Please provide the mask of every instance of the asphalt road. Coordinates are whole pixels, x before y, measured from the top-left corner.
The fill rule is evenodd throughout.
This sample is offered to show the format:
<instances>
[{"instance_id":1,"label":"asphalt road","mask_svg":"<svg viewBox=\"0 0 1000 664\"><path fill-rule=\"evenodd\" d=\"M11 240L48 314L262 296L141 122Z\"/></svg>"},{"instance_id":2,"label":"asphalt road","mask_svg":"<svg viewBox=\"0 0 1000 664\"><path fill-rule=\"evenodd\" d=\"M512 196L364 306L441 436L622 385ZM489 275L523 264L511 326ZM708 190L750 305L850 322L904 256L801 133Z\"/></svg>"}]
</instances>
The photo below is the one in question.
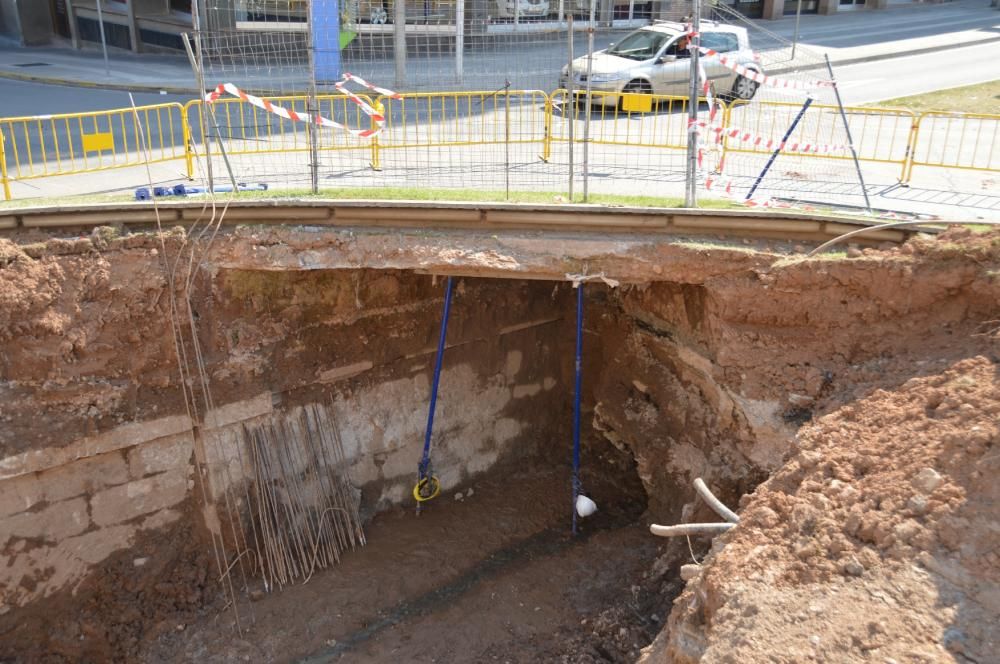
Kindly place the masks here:
<instances>
[{"instance_id":1,"label":"asphalt road","mask_svg":"<svg viewBox=\"0 0 1000 664\"><path fill-rule=\"evenodd\" d=\"M851 65L834 69L840 85L842 96L846 105L866 104L884 100L995 80L1000 78L1000 41L977 46L948 49L944 51Z\"/></svg>"}]
</instances>

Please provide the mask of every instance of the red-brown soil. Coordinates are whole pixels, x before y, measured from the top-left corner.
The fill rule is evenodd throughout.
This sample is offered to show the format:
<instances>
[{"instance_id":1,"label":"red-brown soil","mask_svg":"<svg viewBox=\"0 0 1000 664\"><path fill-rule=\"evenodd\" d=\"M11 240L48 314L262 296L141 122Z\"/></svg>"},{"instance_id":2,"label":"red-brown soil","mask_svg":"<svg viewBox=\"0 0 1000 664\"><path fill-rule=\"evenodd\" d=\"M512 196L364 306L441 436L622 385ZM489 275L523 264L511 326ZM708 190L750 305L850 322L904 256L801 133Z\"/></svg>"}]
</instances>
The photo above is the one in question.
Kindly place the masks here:
<instances>
[{"instance_id":1,"label":"red-brown soil","mask_svg":"<svg viewBox=\"0 0 1000 664\"><path fill-rule=\"evenodd\" d=\"M646 661L756 662L763 661L995 662L1000 651L1000 484L995 480L1000 463L1000 345L993 333L956 341L947 356L977 346L982 352L966 359L902 357L882 363L883 377L867 385L868 395L835 409L799 430L797 453L773 477L744 499L740 526L716 541L717 552L705 560L701 574L678 599L667 630L647 655ZM900 383L892 378L915 374Z\"/></svg>"},{"instance_id":2,"label":"red-brown soil","mask_svg":"<svg viewBox=\"0 0 1000 664\"><path fill-rule=\"evenodd\" d=\"M78 590L0 617L0 656L17 661L286 661L313 655L351 661L634 661L662 627L678 588L677 565L690 555L685 542L652 539L639 516L692 515L688 474L704 471L731 503L775 469L772 477L739 502L743 523L722 538L674 605L669 624L644 655L648 661L756 662L761 661L998 662L1000 543L998 471L1000 236L953 231L936 240L921 238L893 251L852 251L848 258L795 262L747 249L742 263L726 264L726 249L674 248L692 262L723 266L621 294L595 284L588 297L602 347L587 357L594 368L612 367L584 401L589 420L596 400L614 421L622 452L592 440L585 484L601 507L578 541L567 538L569 489L564 440L537 448L560 450L476 480L471 498L440 497L419 519L409 511L383 512L368 525L368 545L305 584L266 594L254 579L235 605L245 629L240 635L218 584L208 542L191 528L167 531L104 565ZM25 261L11 244L1 240L0 320L5 426L0 441L10 452L130 420L181 407L165 317L165 286L149 257L155 248L148 237L115 240L116 259L102 255L92 240L47 247L43 260ZM760 403L774 401L795 440L781 429L763 446L759 426L720 408L722 389ZM605 331L630 316L676 347L668 352L625 329ZM42 405L57 414L46 432L31 415ZM219 397L240 397L250 378L240 376ZM706 370L695 372L683 352L699 352ZM241 314L251 325L259 316L252 301ZM311 275L294 275L299 291L309 291ZM692 553L702 557L708 542L697 540ZM67 284L66 271L79 270L79 283ZM434 312L423 319L432 340ZM567 423L568 411L551 417Z\"/></svg>"}]
</instances>

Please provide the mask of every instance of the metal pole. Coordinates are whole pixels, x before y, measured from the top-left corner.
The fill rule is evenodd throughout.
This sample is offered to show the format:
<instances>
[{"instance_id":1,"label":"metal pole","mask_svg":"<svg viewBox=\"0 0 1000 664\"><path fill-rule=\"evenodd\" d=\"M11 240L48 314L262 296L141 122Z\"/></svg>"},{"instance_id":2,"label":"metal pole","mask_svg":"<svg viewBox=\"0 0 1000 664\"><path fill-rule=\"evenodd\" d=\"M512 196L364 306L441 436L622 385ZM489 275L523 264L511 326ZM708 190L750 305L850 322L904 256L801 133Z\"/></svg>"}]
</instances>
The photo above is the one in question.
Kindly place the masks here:
<instances>
[{"instance_id":1,"label":"metal pole","mask_svg":"<svg viewBox=\"0 0 1000 664\"><path fill-rule=\"evenodd\" d=\"M577 305L575 363L573 438L572 479L572 534L577 535L577 516L576 503L580 492L581 484L579 476L580 460L580 441L582 374L583 301L583 294L584 282L581 281L577 286Z\"/></svg>"},{"instance_id":2,"label":"metal pole","mask_svg":"<svg viewBox=\"0 0 1000 664\"><path fill-rule=\"evenodd\" d=\"M573 68L574 54L574 36L573 17L570 13L567 18L568 30L568 56L569 60L567 102L563 113L568 113L569 122L568 129L568 200L573 203L574 189L574 129L576 105L575 92L575 77Z\"/></svg>"},{"instance_id":3,"label":"metal pole","mask_svg":"<svg viewBox=\"0 0 1000 664\"><path fill-rule=\"evenodd\" d=\"M746 196L745 200L750 200L752 196L773 164L785 144L813 101L813 97L807 97L802 107L787 130L778 146L772 154Z\"/></svg>"},{"instance_id":4,"label":"metal pole","mask_svg":"<svg viewBox=\"0 0 1000 664\"><path fill-rule=\"evenodd\" d=\"M110 79L110 68L105 33L101 0L96 0L96 6L98 17L99 28L106 74Z\"/></svg>"},{"instance_id":5,"label":"metal pole","mask_svg":"<svg viewBox=\"0 0 1000 664\"><path fill-rule=\"evenodd\" d=\"M792 48L791 55L791 59L794 60L796 52L797 45L799 38L799 28L802 5L802 0L798 0L796 12L796 16Z\"/></svg>"},{"instance_id":6,"label":"metal pole","mask_svg":"<svg viewBox=\"0 0 1000 664\"><path fill-rule=\"evenodd\" d=\"M698 65L700 53L697 47L700 43L700 37L696 34L700 32L701 0L694 0L692 29L696 36L689 37L690 51L690 60L688 112L688 139L685 207L693 208L697 206L697 164L698 134L696 130L696 126L699 103L699 82Z\"/></svg>"},{"instance_id":7,"label":"metal pole","mask_svg":"<svg viewBox=\"0 0 1000 664\"><path fill-rule=\"evenodd\" d=\"M463 81L464 69L464 56L465 16L465 0L457 0L455 21L456 25L455 51L456 55L456 74L457 82L461 83Z\"/></svg>"},{"instance_id":8,"label":"metal pole","mask_svg":"<svg viewBox=\"0 0 1000 664\"><path fill-rule=\"evenodd\" d=\"M187 44L191 64L195 74L200 96L204 96L206 88L204 74L204 67L203 46L201 38L201 27L200 0L192 3L194 34L194 52L190 52L190 44ZM206 109L203 97L198 107L200 136L204 149L207 180L209 191L214 190L214 175L212 162L211 143L207 130L208 126L205 117Z\"/></svg>"},{"instance_id":9,"label":"metal pole","mask_svg":"<svg viewBox=\"0 0 1000 664\"><path fill-rule=\"evenodd\" d=\"M230 178L234 193L239 189L231 164L225 151L221 129L212 106L207 104L202 100L200 111L202 134L202 139L206 146L206 150L210 149L205 134L205 124L204 117L207 112L210 116L216 133L221 156ZM184 32L182 39L192 68L197 72L199 68L188 35ZM214 184L210 174L209 181L209 191L214 191ZM210 163L207 171L211 174L211 168ZM202 80L201 75L197 79Z\"/></svg>"},{"instance_id":10,"label":"metal pole","mask_svg":"<svg viewBox=\"0 0 1000 664\"><path fill-rule=\"evenodd\" d=\"M430 456L432 435L443 357L446 347L447 330L453 287L453 279L450 275L446 281L446 287L444 299L444 309L441 323L430 396L430 400L421 461L418 466L418 486L425 480L431 480L433 476ZM416 508L417 514L419 515L422 503L418 501Z\"/></svg>"},{"instance_id":11,"label":"metal pole","mask_svg":"<svg viewBox=\"0 0 1000 664\"><path fill-rule=\"evenodd\" d=\"M583 202L588 202L589 190L589 148L592 107L592 62L594 47L596 0L591 0L590 13L590 23L588 29L588 49L587 72L586 95L583 154Z\"/></svg>"},{"instance_id":12,"label":"metal pole","mask_svg":"<svg viewBox=\"0 0 1000 664\"><path fill-rule=\"evenodd\" d=\"M509 201L510 197L510 103L510 81L505 79L505 173L505 200Z\"/></svg>"},{"instance_id":13,"label":"metal pole","mask_svg":"<svg viewBox=\"0 0 1000 664\"><path fill-rule=\"evenodd\" d=\"M833 87L842 121L844 125L849 145L864 199L867 211L871 214L871 206L867 190L860 165L847 118L831 64L827 53L824 55L830 79L833 83Z\"/></svg>"},{"instance_id":14,"label":"metal pole","mask_svg":"<svg viewBox=\"0 0 1000 664\"><path fill-rule=\"evenodd\" d=\"M310 165L309 163L311 191L314 195L318 193L318 173L319 165L318 144L319 134L315 119L319 116L316 83L316 73L314 27L313 3L310 4L306 19L307 23L306 27L307 41L308 73L309 79L307 94L307 113L309 118L307 135L309 144ZM339 47L339 34L337 46Z\"/></svg>"},{"instance_id":15,"label":"metal pole","mask_svg":"<svg viewBox=\"0 0 1000 664\"><path fill-rule=\"evenodd\" d=\"M407 52L406 36L405 32L406 16L405 0L394 0L393 23L394 47L393 45L395 68L395 83L396 89L402 88L405 84L405 76Z\"/></svg>"}]
</instances>

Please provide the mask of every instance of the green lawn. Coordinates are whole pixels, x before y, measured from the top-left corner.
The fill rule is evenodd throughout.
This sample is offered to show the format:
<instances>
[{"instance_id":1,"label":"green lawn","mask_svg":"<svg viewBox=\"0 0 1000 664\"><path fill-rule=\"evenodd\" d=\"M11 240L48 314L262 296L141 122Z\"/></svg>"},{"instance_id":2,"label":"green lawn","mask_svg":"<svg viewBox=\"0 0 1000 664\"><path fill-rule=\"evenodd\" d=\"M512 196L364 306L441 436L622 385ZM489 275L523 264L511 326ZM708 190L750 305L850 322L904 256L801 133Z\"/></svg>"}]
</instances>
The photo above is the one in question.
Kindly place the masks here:
<instances>
[{"instance_id":1,"label":"green lawn","mask_svg":"<svg viewBox=\"0 0 1000 664\"><path fill-rule=\"evenodd\" d=\"M916 111L945 111L1000 115L1000 79L994 81L973 85L954 88L923 94L876 102L868 105L882 107L904 108Z\"/></svg>"}]
</instances>

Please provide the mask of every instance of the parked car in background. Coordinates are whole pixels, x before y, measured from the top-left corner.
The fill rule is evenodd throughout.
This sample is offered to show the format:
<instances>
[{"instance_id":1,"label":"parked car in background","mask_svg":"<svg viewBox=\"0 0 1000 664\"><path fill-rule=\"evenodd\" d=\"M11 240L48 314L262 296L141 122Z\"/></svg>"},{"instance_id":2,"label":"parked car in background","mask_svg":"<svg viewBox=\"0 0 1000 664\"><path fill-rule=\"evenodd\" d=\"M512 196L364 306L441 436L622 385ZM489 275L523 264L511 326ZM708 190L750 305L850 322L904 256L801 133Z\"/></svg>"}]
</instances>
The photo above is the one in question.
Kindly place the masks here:
<instances>
[{"instance_id":1,"label":"parked car in background","mask_svg":"<svg viewBox=\"0 0 1000 664\"><path fill-rule=\"evenodd\" d=\"M546 16L549 12L550 8L549 0L495 0L495 10L494 17L501 18L513 18L517 15L522 18L538 18Z\"/></svg>"},{"instance_id":2,"label":"parked car in background","mask_svg":"<svg viewBox=\"0 0 1000 664\"><path fill-rule=\"evenodd\" d=\"M594 93L592 103L607 106L618 106L622 93L636 93L687 96L690 83L690 55L686 46L686 25L674 22L658 22L629 33L619 42L594 53L591 69L591 89ZM742 27L703 21L701 31L701 44L754 71L763 72L750 47L748 32ZM718 56L701 57L705 70L718 95L725 98L752 99L758 87L757 83L739 75L721 63ZM587 86L588 56L582 56L572 62L572 85L579 92ZM568 88L571 82L567 65L561 71L559 87Z\"/></svg>"}]
</instances>

